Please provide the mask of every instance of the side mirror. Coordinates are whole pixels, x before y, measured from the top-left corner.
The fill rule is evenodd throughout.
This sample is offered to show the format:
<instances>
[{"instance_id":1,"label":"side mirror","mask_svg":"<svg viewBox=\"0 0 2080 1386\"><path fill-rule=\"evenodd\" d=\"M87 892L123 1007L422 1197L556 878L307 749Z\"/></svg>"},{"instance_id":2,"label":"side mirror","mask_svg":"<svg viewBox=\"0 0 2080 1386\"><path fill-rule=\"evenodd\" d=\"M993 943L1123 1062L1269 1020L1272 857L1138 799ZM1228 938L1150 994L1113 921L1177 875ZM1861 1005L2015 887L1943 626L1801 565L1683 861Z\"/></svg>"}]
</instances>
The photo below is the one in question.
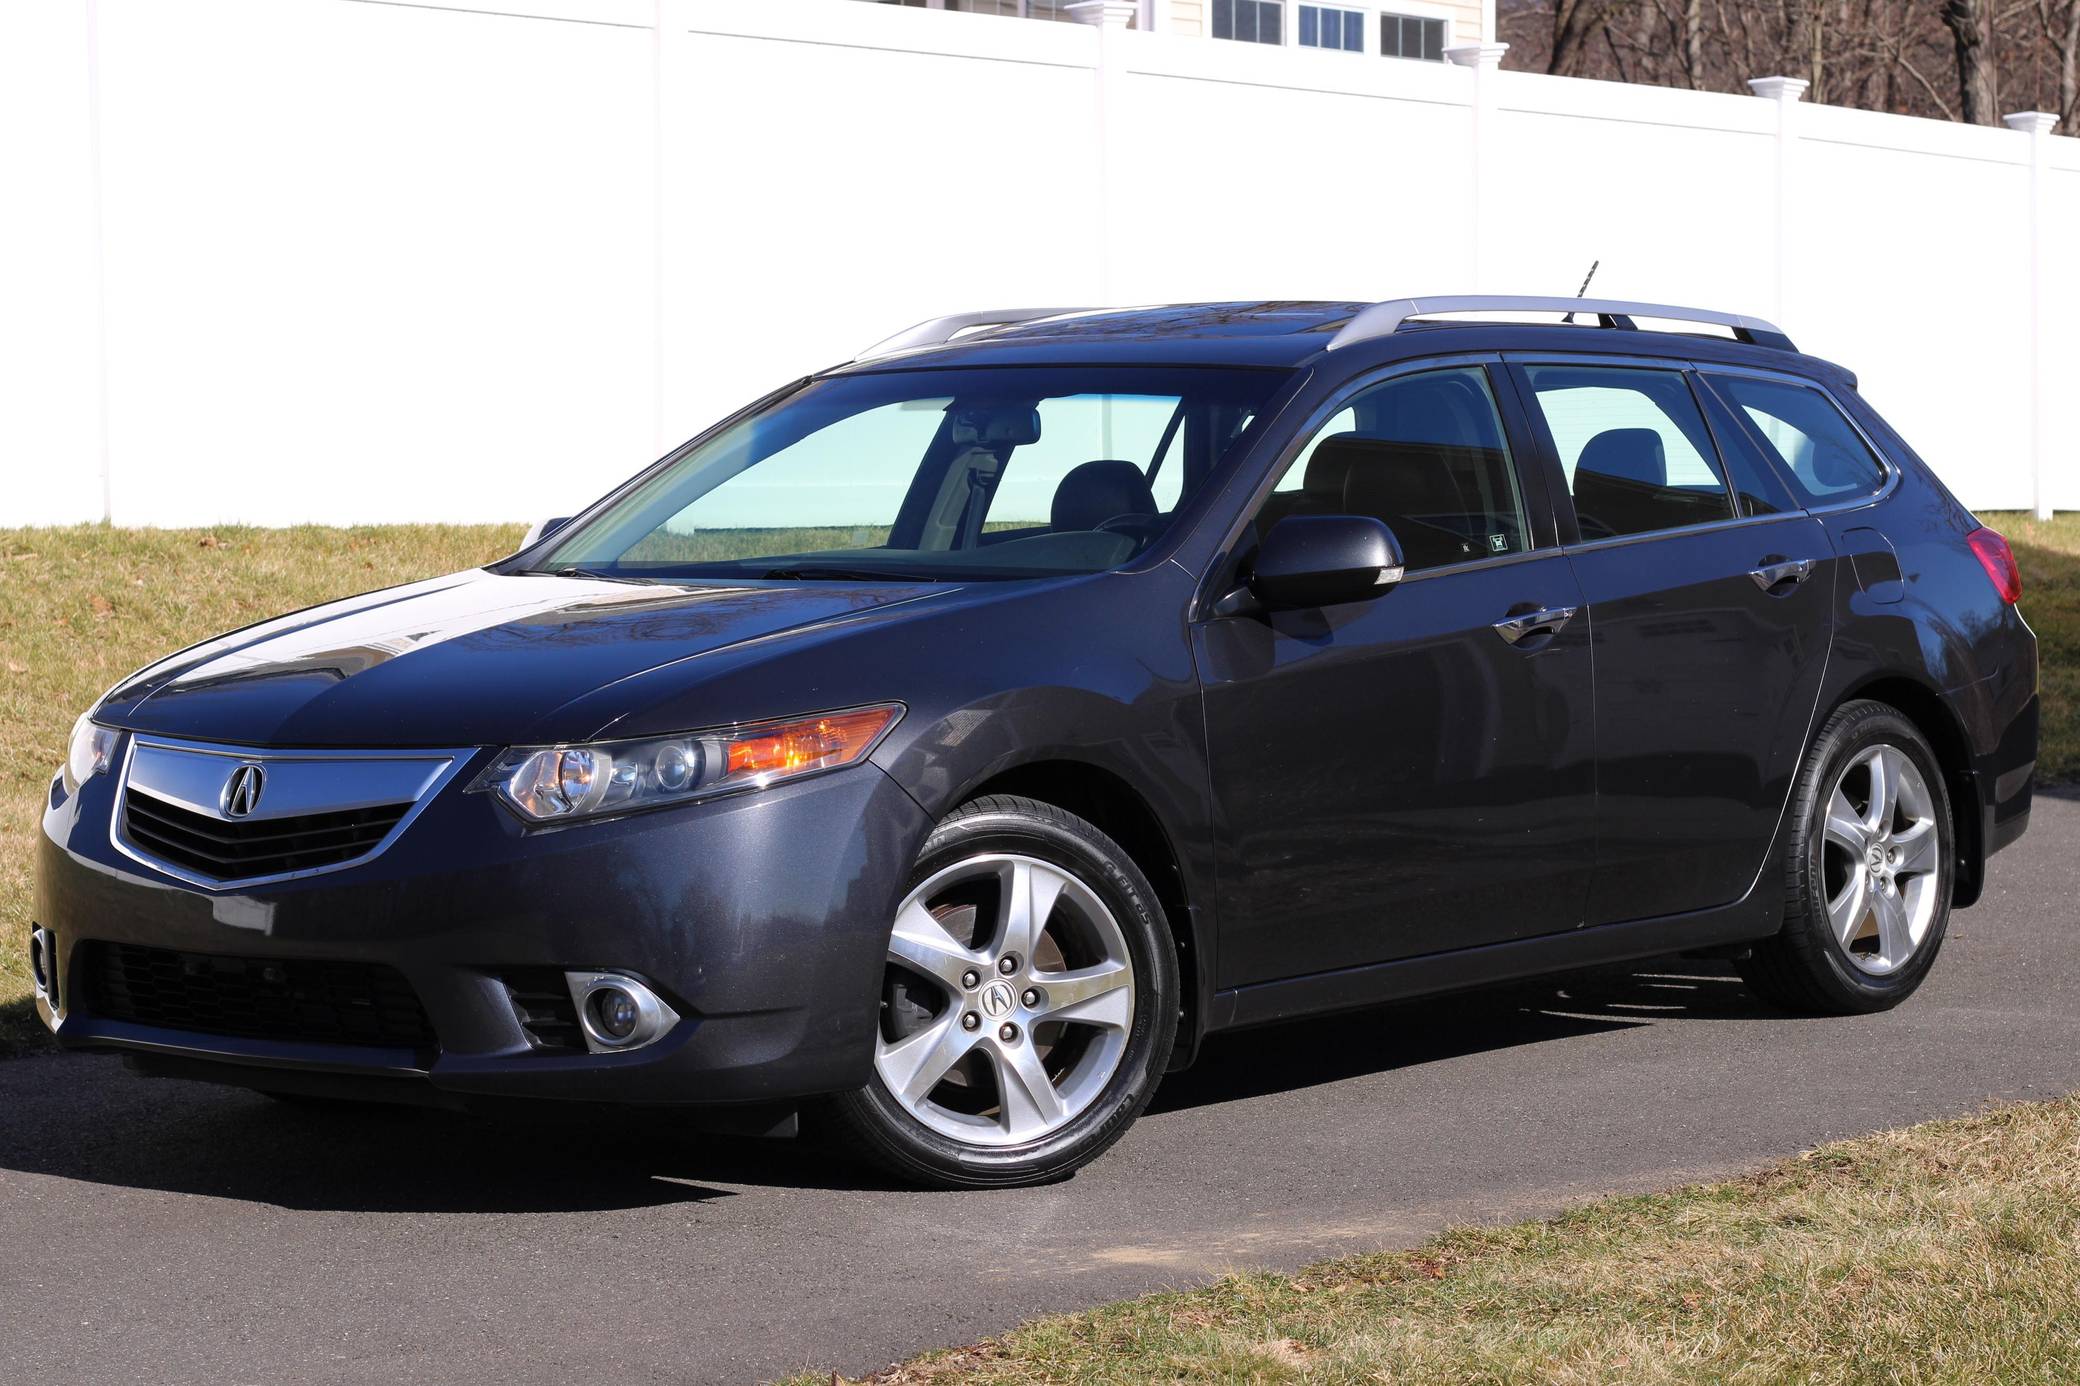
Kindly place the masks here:
<instances>
[{"instance_id":1,"label":"side mirror","mask_svg":"<svg viewBox=\"0 0 2080 1386\"><path fill-rule=\"evenodd\" d=\"M550 518L536 522L526 533L517 551L524 551L567 525L572 516Z\"/></svg>"},{"instance_id":2,"label":"side mirror","mask_svg":"<svg viewBox=\"0 0 2080 1386\"><path fill-rule=\"evenodd\" d=\"M1388 590L1403 577L1403 554L1387 525L1374 517L1343 515L1321 516L1290 516L1275 524L1263 540L1250 567L1247 586L1221 599L1214 609L1216 615L1238 615L1249 609L1274 610L1323 607L1373 598Z\"/></svg>"}]
</instances>

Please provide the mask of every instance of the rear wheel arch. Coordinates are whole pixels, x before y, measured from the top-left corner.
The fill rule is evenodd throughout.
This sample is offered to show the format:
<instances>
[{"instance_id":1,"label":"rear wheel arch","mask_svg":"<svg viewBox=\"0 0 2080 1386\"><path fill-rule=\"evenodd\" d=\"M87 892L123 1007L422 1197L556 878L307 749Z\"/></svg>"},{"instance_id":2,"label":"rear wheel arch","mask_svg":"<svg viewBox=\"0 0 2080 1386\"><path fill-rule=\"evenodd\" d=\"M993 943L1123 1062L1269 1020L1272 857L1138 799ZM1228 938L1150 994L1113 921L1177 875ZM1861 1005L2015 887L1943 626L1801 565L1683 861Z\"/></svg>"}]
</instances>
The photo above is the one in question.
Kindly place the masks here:
<instances>
[{"instance_id":1,"label":"rear wheel arch","mask_svg":"<svg viewBox=\"0 0 2080 1386\"><path fill-rule=\"evenodd\" d=\"M1941 765L1949 800L1956 857L1951 906L1960 910L1976 902L1982 889L1985 858L1979 801L1971 771L1969 744L1962 723L1947 701L1930 685L1908 675L1877 675L1845 691L1815 723L1820 728L1842 705L1859 700L1877 701L1892 707L1913 724L1927 740Z\"/></svg>"},{"instance_id":2,"label":"rear wheel arch","mask_svg":"<svg viewBox=\"0 0 2080 1386\"><path fill-rule=\"evenodd\" d=\"M1146 797L1118 774L1088 762L1060 758L1025 763L1001 771L959 796L965 801L987 795L1010 795L1046 803L1078 816L1107 835L1135 862L1154 889L1176 947L1182 1010L1169 1070L1186 1068L1196 1054L1203 1021L1202 985L1208 975L1206 950L1202 948L1181 861L1171 834Z\"/></svg>"}]
</instances>

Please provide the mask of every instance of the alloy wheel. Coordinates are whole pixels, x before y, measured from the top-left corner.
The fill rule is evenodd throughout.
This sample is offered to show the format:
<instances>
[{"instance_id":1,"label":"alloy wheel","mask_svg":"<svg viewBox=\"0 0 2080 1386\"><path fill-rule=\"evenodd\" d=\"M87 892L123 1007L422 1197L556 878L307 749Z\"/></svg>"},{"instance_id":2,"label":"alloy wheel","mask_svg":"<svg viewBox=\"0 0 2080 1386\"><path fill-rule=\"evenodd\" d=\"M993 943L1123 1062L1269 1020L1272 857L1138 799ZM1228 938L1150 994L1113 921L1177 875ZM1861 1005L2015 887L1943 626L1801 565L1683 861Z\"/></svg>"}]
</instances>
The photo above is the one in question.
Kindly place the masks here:
<instances>
[{"instance_id":1,"label":"alloy wheel","mask_svg":"<svg viewBox=\"0 0 2080 1386\"><path fill-rule=\"evenodd\" d=\"M974 1145L1007 1146L1038 1140L1070 1124L1098 1098L1119 1068L1135 1013L1134 967L1124 932L1100 896L1067 869L1034 856L987 853L939 870L909 893L897 911L890 943L875 1067L884 1087L912 1117L943 1136Z\"/></svg>"},{"instance_id":2,"label":"alloy wheel","mask_svg":"<svg viewBox=\"0 0 2080 1386\"><path fill-rule=\"evenodd\" d=\"M1866 973L1885 976L1904 966L1927 937L1945 886L1940 834L1932 796L1923 774L1904 750L1882 742L1858 752L1840 772L1826 804L1821 868L1830 926L1850 961Z\"/></svg>"}]
</instances>

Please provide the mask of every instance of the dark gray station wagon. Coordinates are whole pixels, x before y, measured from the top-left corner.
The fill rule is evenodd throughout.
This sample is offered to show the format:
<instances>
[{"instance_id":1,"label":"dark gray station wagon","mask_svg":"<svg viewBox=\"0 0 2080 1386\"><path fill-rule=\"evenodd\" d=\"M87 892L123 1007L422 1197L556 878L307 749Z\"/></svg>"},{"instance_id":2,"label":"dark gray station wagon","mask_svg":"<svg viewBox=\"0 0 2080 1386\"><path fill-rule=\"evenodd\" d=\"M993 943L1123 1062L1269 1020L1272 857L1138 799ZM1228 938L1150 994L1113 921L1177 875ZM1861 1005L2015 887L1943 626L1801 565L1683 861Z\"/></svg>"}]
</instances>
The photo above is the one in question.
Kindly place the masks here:
<instances>
[{"instance_id":1,"label":"dark gray station wagon","mask_svg":"<svg viewBox=\"0 0 2080 1386\"><path fill-rule=\"evenodd\" d=\"M707 1124L784 1133L807 1111L848 1148L923 1182L981 1186L1058 1178L1106 1148L1209 1033L1532 974L1690 949L1733 958L1756 992L1796 1011L1869 1012L1903 1001L1934 965L1951 912L1978 899L1988 858L2026 828L2037 739L2036 655L2009 546L1958 503L1837 366L1800 354L1776 327L1734 314L1601 301L1455 298L967 314L930 323L745 408L498 564L290 614L182 651L120 682L81 718L44 812L32 939L39 1010L65 1046L123 1051L139 1069L288 1094L458 1104L509 1096L685 1106Z\"/></svg>"}]
</instances>

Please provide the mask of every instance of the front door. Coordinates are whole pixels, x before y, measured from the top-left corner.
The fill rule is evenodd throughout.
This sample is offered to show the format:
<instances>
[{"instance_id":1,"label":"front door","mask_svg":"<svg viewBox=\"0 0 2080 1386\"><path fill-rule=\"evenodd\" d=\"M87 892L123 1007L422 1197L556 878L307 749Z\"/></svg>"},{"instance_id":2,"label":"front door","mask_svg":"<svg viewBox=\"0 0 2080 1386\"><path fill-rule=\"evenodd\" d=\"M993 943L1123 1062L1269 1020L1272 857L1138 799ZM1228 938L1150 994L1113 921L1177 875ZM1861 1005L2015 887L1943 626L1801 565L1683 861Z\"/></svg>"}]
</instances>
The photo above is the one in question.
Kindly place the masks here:
<instances>
[{"instance_id":1,"label":"front door","mask_svg":"<svg viewBox=\"0 0 2080 1386\"><path fill-rule=\"evenodd\" d=\"M1203 685L1219 834L1221 943L1217 985L1231 987L1565 930L1581 923L1593 861L1594 796L1589 620L1566 555L1539 545L1485 367L1473 365L1402 373L1358 390L1310 439L1253 522L1258 534L1289 513L1355 513L1381 517L1402 544L1408 576L1376 599L1321 609L1203 620L1192 633Z\"/></svg>"}]
</instances>

